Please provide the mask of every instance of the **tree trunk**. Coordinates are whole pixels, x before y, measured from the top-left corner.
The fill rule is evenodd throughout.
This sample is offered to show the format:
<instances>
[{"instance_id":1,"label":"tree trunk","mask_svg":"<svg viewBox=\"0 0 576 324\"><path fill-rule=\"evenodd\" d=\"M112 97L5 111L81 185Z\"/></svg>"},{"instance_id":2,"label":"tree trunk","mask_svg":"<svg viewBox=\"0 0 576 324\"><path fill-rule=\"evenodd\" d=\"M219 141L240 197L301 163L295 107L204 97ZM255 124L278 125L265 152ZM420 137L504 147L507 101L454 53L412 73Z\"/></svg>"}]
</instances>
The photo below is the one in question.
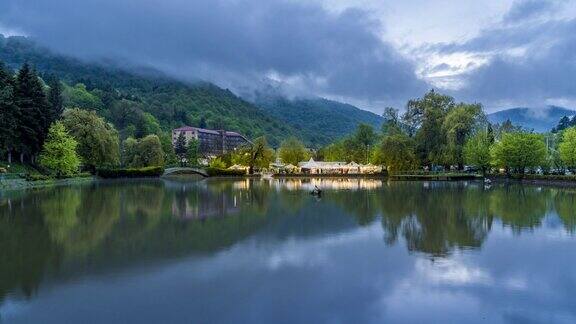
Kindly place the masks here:
<instances>
[{"instance_id":1,"label":"tree trunk","mask_svg":"<svg viewBox=\"0 0 576 324\"><path fill-rule=\"evenodd\" d=\"M24 153L20 153L20 163L23 164L24 164Z\"/></svg>"},{"instance_id":2,"label":"tree trunk","mask_svg":"<svg viewBox=\"0 0 576 324\"><path fill-rule=\"evenodd\" d=\"M8 156L7 158L8 160L8 164L11 164L12 162L12 152L9 148L8 152Z\"/></svg>"}]
</instances>

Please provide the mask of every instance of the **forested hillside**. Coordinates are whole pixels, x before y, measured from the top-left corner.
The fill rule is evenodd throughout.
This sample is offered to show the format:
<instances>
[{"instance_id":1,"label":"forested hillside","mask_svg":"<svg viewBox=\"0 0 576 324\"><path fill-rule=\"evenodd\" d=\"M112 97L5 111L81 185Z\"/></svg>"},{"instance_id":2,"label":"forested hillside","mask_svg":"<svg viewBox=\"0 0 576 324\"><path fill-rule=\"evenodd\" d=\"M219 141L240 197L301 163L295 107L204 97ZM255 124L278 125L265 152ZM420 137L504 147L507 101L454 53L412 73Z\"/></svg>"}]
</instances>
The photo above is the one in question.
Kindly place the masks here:
<instances>
[{"instance_id":1,"label":"forested hillside","mask_svg":"<svg viewBox=\"0 0 576 324\"><path fill-rule=\"evenodd\" d=\"M531 129L537 132L548 132L555 126L556 126L560 119L565 116L571 117L576 115L576 111L567 108L554 106L549 106L542 108L514 108L503 110L487 115L488 119L493 123L502 123L509 119L514 125L517 125L527 129Z\"/></svg>"},{"instance_id":2,"label":"forested hillside","mask_svg":"<svg viewBox=\"0 0 576 324\"><path fill-rule=\"evenodd\" d=\"M382 117L373 113L363 110L351 105L320 98L312 99L289 99L279 96L268 96L260 95L254 100L255 104L261 107L270 113L276 118L286 123L297 130L303 139L310 145L314 147L320 147L352 133L360 123L367 124L379 129L383 121Z\"/></svg>"},{"instance_id":3,"label":"forested hillside","mask_svg":"<svg viewBox=\"0 0 576 324\"><path fill-rule=\"evenodd\" d=\"M189 125L219 129L224 128L240 132L252 139L265 134L271 145L277 145L283 139L291 135L299 135L295 130L270 116L254 105L243 100L229 91L208 83L200 83L192 85L172 79L155 70L143 69L135 71L122 70L111 63L87 63L51 52L38 46L32 41L23 37L4 37L0 35L0 60L13 70L18 69L23 63L28 62L44 77L52 73L64 82L64 98L66 107L76 107L93 110L113 123L119 130L123 136L143 136L159 127L166 131L174 127Z\"/></svg>"}]
</instances>

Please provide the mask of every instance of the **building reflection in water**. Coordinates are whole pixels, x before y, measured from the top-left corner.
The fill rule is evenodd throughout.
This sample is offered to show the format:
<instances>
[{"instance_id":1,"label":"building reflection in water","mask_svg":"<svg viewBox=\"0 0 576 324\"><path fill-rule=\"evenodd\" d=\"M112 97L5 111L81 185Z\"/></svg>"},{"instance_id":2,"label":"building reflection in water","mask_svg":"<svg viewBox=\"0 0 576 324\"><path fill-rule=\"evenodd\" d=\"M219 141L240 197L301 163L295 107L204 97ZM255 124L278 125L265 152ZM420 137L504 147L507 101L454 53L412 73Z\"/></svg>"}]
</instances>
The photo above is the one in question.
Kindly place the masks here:
<instances>
[{"instance_id":1,"label":"building reflection in water","mask_svg":"<svg viewBox=\"0 0 576 324\"><path fill-rule=\"evenodd\" d=\"M278 189L281 188L291 190L311 190L317 187L321 189L348 190L364 190L377 189L383 186L384 181L380 179L358 178L282 178L280 179L270 180L273 185Z\"/></svg>"}]
</instances>

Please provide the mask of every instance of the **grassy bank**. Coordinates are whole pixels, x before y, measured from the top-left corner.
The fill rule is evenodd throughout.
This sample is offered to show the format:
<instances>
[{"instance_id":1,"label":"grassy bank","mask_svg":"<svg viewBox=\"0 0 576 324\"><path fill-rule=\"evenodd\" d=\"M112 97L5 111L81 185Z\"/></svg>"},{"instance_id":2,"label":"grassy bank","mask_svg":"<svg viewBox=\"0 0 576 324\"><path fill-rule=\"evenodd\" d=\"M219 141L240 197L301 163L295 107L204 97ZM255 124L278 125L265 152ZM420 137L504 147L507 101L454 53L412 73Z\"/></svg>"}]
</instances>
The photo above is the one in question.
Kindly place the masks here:
<instances>
[{"instance_id":1,"label":"grassy bank","mask_svg":"<svg viewBox=\"0 0 576 324\"><path fill-rule=\"evenodd\" d=\"M62 179L50 178L48 179L31 181L23 178L15 179L0 180L0 190L20 190L25 189L38 188L61 185L68 185L93 181L95 178L91 176L83 176L79 177L74 177Z\"/></svg>"}]
</instances>

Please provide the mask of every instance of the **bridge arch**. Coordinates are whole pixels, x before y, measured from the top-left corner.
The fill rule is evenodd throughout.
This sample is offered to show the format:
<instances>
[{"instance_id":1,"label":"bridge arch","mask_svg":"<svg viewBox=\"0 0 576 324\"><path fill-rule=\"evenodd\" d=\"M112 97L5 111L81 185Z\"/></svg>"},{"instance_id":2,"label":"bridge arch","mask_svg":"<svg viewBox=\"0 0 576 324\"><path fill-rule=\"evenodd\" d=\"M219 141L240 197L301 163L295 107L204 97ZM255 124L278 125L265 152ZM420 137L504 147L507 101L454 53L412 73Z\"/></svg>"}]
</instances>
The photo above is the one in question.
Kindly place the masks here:
<instances>
[{"instance_id":1,"label":"bridge arch","mask_svg":"<svg viewBox=\"0 0 576 324\"><path fill-rule=\"evenodd\" d=\"M184 174L196 174L200 175L204 177L209 177L208 173L203 169L198 168L182 167L175 167L171 168L168 168L164 170L163 176L175 175Z\"/></svg>"}]
</instances>

